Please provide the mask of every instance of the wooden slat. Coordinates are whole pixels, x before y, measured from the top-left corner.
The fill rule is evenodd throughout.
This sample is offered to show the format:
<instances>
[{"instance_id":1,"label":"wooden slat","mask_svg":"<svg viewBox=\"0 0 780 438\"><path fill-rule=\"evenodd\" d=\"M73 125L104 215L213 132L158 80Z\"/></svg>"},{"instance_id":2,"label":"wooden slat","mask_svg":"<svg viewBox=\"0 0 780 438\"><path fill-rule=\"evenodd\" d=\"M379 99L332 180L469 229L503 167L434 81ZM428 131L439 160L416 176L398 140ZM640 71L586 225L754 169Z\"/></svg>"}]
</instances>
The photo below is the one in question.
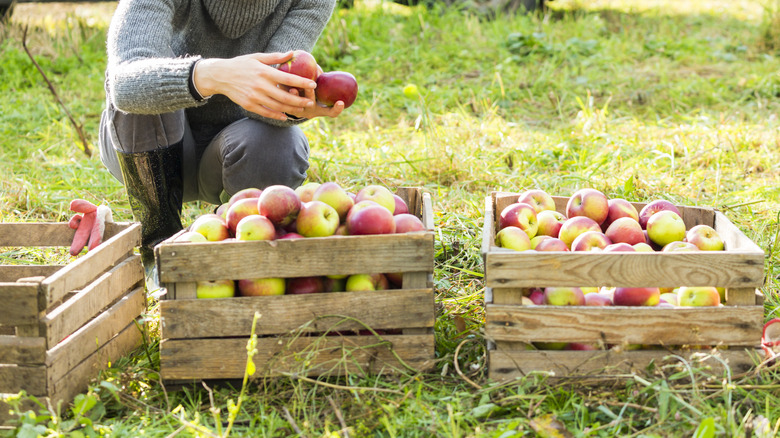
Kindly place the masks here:
<instances>
[{"instance_id":1,"label":"wooden slat","mask_svg":"<svg viewBox=\"0 0 780 438\"><path fill-rule=\"evenodd\" d=\"M711 208L707 207L678 206L682 219L683 219L687 230L699 224L707 225L711 227L715 227L715 210ZM637 211L641 211L641 209Z\"/></svg>"},{"instance_id":2,"label":"wooden slat","mask_svg":"<svg viewBox=\"0 0 780 438\"><path fill-rule=\"evenodd\" d=\"M22 337L16 336L0 335L0 363L7 364L44 364L46 350L45 339L40 337Z\"/></svg>"},{"instance_id":3,"label":"wooden slat","mask_svg":"<svg viewBox=\"0 0 780 438\"><path fill-rule=\"evenodd\" d=\"M725 251L678 252L674 253L648 252L623 253L583 252L520 252L495 250L486 255L486 286L493 287L602 286L645 287L711 286L728 287L759 287L763 285L763 254Z\"/></svg>"},{"instance_id":4,"label":"wooden slat","mask_svg":"<svg viewBox=\"0 0 780 438\"><path fill-rule=\"evenodd\" d=\"M740 250L749 252L762 254L764 253L761 247L760 247L751 240L735 225L724 215L720 212L716 212L715 217L715 224L714 226L719 235L724 239L725 246L727 250Z\"/></svg>"},{"instance_id":5,"label":"wooden slat","mask_svg":"<svg viewBox=\"0 0 780 438\"><path fill-rule=\"evenodd\" d=\"M19 222L17 223L0 223L0 246L17 247L70 247L75 233L75 231L69 227L67 222ZM103 238L107 240L128 227L131 223L107 223Z\"/></svg>"},{"instance_id":6,"label":"wooden slat","mask_svg":"<svg viewBox=\"0 0 780 438\"><path fill-rule=\"evenodd\" d=\"M128 256L136 246L140 245L140 224L134 223L127 226L121 231L84 255L79 256L75 261L67 265L49 277L41 283L45 296L45 304L47 308L62 299L71 291L81 289L107 270Z\"/></svg>"},{"instance_id":7,"label":"wooden slat","mask_svg":"<svg viewBox=\"0 0 780 438\"><path fill-rule=\"evenodd\" d=\"M90 381L98 376L100 371L108 368L111 363L128 354L134 349L141 345L142 339L141 331L132 322L116 336L61 378L57 380L50 379L48 383L49 395L54 405L60 401L69 404L76 395L86 390Z\"/></svg>"},{"instance_id":8,"label":"wooden slat","mask_svg":"<svg viewBox=\"0 0 780 438\"><path fill-rule=\"evenodd\" d=\"M420 202L422 201L420 197L420 189L415 187L400 187L396 189L396 195L402 198L407 205L410 214L412 214L418 217L421 217L421 213Z\"/></svg>"},{"instance_id":9,"label":"wooden slat","mask_svg":"<svg viewBox=\"0 0 780 438\"><path fill-rule=\"evenodd\" d=\"M285 372L313 375L341 375L363 371L391 373L398 369L408 371L395 358L388 346L373 336L332 336L299 338L294 341L276 338L259 338L257 346L258 354L253 358L258 372L254 377L279 374ZM162 340L160 347L160 369L162 378L167 380L206 379L230 379L243 377L247 359L247 338L220 339ZM434 364L434 339L432 334L424 335L398 335L382 336L382 339L392 344L392 350L410 367L423 371L429 369Z\"/></svg>"},{"instance_id":10,"label":"wooden slat","mask_svg":"<svg viewBox=\"0 0 780 438\"><path fill-rule=\"evenodd\" d=\"M510 351L494 350L489 352L489 377L495 381L504 381L523 377L532 373L544 373L552 376L553 380L559 378L592 379L594 383L626 379L631 379L631 375L644 375L652 362L656 368L665 364L681 364L681 357L694 367L700 369L705 368L710 375L721 376L725 370L721 361L708 356L710 350L692 351L640 350L618 352L613 350L603 351ZM758 351L751 349L732 348L725 350L718 350L718 354L730 367L732 374L742 373L749 370L757 363Z\"/></svg>"},{"instance_id":11,"label":"wooden slat","mask_svg":"<svg viewBox=\"0 0 780 438\"><path fill-rule=\"evenodd\" d=\"M7 326L27 325L37 323L39 311L38 298L39 289L38 284L32 283L0 283L0 302L3 303L3 309L0 313L0 325Z\"/></svg>"},{"instance_id":12,"label":"wooden slat","mask_svg":"<svg viewBox=\"0 0 780 438\"><path fill-rule=\"evenodd\" d=\"M524 288L492 288L492 304L513 305L522 305L522 297L524 296L525 290Z\"/></svg>"},{"instance_id":13,"label":"wooden slat","mask_svg":"<svg viewBox=\"0 0 780 438\"><path fill-rule=\"evenodd\" d=\"M146 300L143 287L138 287L122 298L118 302L61 342L47 353L46 363L49 367L50 379L56 380L63 376L90 355L105 344L126 327L130 325L146 309Z\"/></svg>"},{"instance_id":14,"label":"wooden slat","mask_svg":"<svg viewBox=\"0 0 780 438\"><path fill-rule=\"evenodd\" d=\"M351 316L376 329L433 327L434 320L433 301L433 290L399 290L331 293L258 297L239 297L220 299L166 300L160 302L160 308L164 339L246 336L250 333L254 315L257 311L262 315L257 324L256 331L257 335L284 334L312 321L307 331L344 330L363 329L362 325L336 317L322 319L312 322L315 318L327 315L340 315Z\"/></svg>"},{"instance_id":15,"label":"wooden slat","mask_svg":"<svg viewBox=\"0 0 780 438\"><path fill-rule=\"evenodd\" d=\"M527 342L605 342L611 344L627 343L632 344L689 345L745 345L754 346L760 343L763 321L763 308L759 306L737 307L733 306L686 308L625 307L513 306L489 305L486 309L485 337L495 340Z\"/></svg>"},{"instance_id":16,"label":"wooden slat","mask_svg":"<svg viewBox=\"0 0 780 438\"><path fill-rule=\"evenodd\" d=\"M140 258L137 254L129 257L113 268L98 277L85 288L77 293L44 317L42 321L47 328L46 333L47 345L51 348L91 319L110 304L142 282L144 278L144 273Z\"/></svg>"},{"instance_id":17,"label":"wooden slat","mask_svg":"<svg viewBox=\"0 0 780 438\"><path fill-rule=\"evenodd\" d=\"M436 228L435 227L433 209L433 205L430 193L422 193L422 202L421 204L422 208L420 216L426 229L432 231Z\"/></svg>"},{"instance_id":18,"label":"wooden slat","mask_svg":"<svg viewBox=\"0 0 780 438\"><path fill-rule=\"evenodd\" d=\"M43 365L23 365L19 366L15 365L0 364L0 393L17 393L23 390L29 394L37 396L42 395L46 395L46 367Z\"/></svg>"},{"instance_id":19,"label":"wooden slat","mask_svg":"<svg viewBox=\"0 0 780 438\"><path fill-rule=\"evenodd\" d=\"M754 288L726 288L726 304L730 306L754 306L764 304L757 301L757 290Z\"/></svg>"},{"instance_id":20,"label":"wooden slat","mask_svg":"<svg viewBox=\"0 0 780 438\"><path fill-rule=\"evenodd\" d=\"M489 196L485 198L484 223L483 223L481 251L483 258L483 263L485 263L485 258L488 253L495 245L495 218L493 204L495 202L494 198Z\"/></svg>"},{"instance_id":21,"label":"wooden slat","mask_svg":"<svg viewBox=\"0 0 780 438\"><path fill-rule=\"evenodd\" d=\"M47 277L51 275L63 267L63 265L0 265L0 282L15 282L21 278L40 276Z\"/></svg>"},{"instance_id":22,"label":"wooden slat","mask_svg":"<svg viewBox=\"0 0 780 438\"><path fill-rule=\"evenodd\" d=\"M347 275L370 272L433 271L433 232L383 235L359 236L346 236L268 241L237 241L194 243L162 243L155 248L162 283L224 279L316 276L321 275Z\"/></svg>"},{"instance_id":23,"label":"wooden slat","mask_svg":"<svg viewBox=\"0 0 780 438\"><path fill-rule=\"evenodd\" d=\"M36 337L41 336L41 328L39 322L34 322L36 323L21 325L17 325L15 329L15 335L21 337Z\"/></svg>"}]
</instances>

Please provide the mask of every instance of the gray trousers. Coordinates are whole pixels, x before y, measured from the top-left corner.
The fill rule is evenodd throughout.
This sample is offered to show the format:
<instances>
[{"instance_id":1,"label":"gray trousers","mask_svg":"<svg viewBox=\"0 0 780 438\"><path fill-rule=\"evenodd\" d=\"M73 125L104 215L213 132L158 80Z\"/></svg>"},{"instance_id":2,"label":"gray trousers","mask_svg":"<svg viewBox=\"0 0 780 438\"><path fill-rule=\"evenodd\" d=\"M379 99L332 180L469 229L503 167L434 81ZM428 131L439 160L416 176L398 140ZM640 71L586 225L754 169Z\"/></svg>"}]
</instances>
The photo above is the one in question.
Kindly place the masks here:
<instances>
[{"instance_id":1,"label":"gray trousers","mask_svg":"<svg viewBox=\"0 0 780 438\"><path fill-rule=\"evenodd\" d=\"M146 152L182 142L184 158L183 168L184 202L200 200L215 204L243 189L251 187L260 188L278 184L295 188L304 181L309 164L309 145L306 137L299 127L277 127L249 118L240 119L225 127L204 127L190 126L184 110L158 115L127 114L111 109L107 109L102 113L99 137L99 145L102 162L117 180L124 182L117 157L117 150L126 153Z\"/></svg>"}]
</instances>

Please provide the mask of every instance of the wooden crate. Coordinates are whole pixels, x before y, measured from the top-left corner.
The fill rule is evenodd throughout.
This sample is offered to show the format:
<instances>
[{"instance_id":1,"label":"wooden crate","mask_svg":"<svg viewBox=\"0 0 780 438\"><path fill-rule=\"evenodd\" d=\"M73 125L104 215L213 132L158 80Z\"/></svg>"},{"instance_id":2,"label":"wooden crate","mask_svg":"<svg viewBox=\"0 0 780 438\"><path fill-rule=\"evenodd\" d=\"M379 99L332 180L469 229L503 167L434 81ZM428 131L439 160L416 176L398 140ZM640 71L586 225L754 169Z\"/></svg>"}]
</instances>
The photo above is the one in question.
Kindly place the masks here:
<instances>
[{"instance_id":1,"label":"wooden crate","mask_svg":"<svg viewBox=\"0 0 780 438\"><path fill-rule=\"evenodd\" d=\"M482 250L485 266L486 290L486 336L489 342L489 377L504 380L539 372L561 377L608 379L614 376L644 370L649 365L678 360L672 354L685 358L707 358L706 364L715 372L723 371L722 362L703 354L710 350L679 350L679 346L696 345L720 346L719 353L735 371L743 371L753 366L761 336L763 320L763 297L757 289L764 282L764 252L720 212L710 208L678 206L688 228L698 224L712 225L725 240L726 251L663 253L659 252L613 253L585 252L517 252L495 246L496 217L504 207L517 201L518 193L493 192L486 200ZM557 286L659 287L710 286L726 287L726 306L691 308L522 306L521 299L524 288ZM619 347L595 351L561 351L528 349L531 342L596 343ZM565 214L567 197L554 197L557 211ZM642 345L642 349L634 350L622 347ZM635 202L638 212L645 205Z\"/></svg>"},{"instance_id":2,"label":"wooden crate","mask_svg":"<svg viewBox=\"0 0 780 438\"><path fill-rule=\"evenodd\" d=\"M422 219L428 231L392 235L344 236L268 241L186 243L167 241L157 246L155 250L161 281L167 290L167 299L161 302L162 340L160 345L161 377L171 383L216 379L239 379L243 377L247 358L246 348L255 311L262 315L257 324L258 354L254 359L258 377L300 373L308 375L341 375L354 372L390 372L406 367L419 370L431 367L434 357L434 297L432 284L434 239L431 197L416 188L400 188L397 193L407 201L411 213ZM195 299L195 281L252 278L285 278L326 275L347 275L359 273L403 273L403 289L366 292L348 292L260 297L238 297L219 299ZM357 319L373 329L384 331L380 339L371 334L339 335L365 328L356 322L343 317Z\"/></svg>"},{"instance_id":3,"label":"wooden crate","mask_svg":"<svg viewBox=\"0 0 780 438\"><path fill-rule=\"evenodd\" d=\"M140 244L140 225L133 223L108 223L106 227L104 243L66 265L0 265L0 299L5 307L0 314L0 396L24 391L56 406L58 402L69 403L75 395L87 389L89 381L110 363L139 345L142 334L134 322L146 308L144 292L144 271L139 256L133 254L133 249ZM0 223L0 247L69 247L75 232L65 223ZM8 406L0 400L0 423L8 419Z\"/></svg>"}]
</instances>

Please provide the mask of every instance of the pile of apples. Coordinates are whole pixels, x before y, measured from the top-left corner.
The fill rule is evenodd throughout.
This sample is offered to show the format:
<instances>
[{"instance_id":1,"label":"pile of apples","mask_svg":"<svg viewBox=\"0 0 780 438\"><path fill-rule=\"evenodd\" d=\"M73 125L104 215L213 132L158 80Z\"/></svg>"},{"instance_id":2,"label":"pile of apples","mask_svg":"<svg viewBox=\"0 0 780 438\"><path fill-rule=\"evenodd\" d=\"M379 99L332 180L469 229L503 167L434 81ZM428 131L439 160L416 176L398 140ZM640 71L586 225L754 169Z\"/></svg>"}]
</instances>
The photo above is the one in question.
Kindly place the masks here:
<instances>
[{"instance_id":1,"label":"pile of apples","mask_svg":"<svg viewBox=\"0 0 780 438\"><path fill-rule=\"evenodd\" d=\"M295 189L281 185L270 186L264 189L250 188L239 191L213 213L201 215L182 233L175 238L175 242L245 241L312 238L334 236L389 234L425 231L425 226L419 218L409 213L409 207L402 198L380 185L369 185L352 194L335 182L316 183L310 182ZM243 279L199 282L196 289L198 298L215 298L236 296L255 296L328 292L378 290L401 287L401 273L359 274L348 276Z\"/></svg>"},{"instance_id":2,"label":"pile of apples","mask_svg":"<svg viewBox=\"0 0 780 438\"><path fill-rule=\"evenodd\" d=\"M497 219L499 230L495 238L496 245L518 251L583 251L628 252L720 251L724 250L724 242L715 229L706 225L697 225L687 230L678 208L667 200L655 200L647 204L639 211L627 200L616 198L610 199L603 193L593 188L584 188L575 192L568 200L565 214L556 211L554 199L543 190L533 189L521 193L516 202L504 208ZM548 287L529 290L523 302L530 305L659 306L663 307L686 306L719 306L724 299L725 289L713 287L690 287L668 288L646 287L637 288L621 287L616 288L594 287Z\"/></svg>"}]
</instances>

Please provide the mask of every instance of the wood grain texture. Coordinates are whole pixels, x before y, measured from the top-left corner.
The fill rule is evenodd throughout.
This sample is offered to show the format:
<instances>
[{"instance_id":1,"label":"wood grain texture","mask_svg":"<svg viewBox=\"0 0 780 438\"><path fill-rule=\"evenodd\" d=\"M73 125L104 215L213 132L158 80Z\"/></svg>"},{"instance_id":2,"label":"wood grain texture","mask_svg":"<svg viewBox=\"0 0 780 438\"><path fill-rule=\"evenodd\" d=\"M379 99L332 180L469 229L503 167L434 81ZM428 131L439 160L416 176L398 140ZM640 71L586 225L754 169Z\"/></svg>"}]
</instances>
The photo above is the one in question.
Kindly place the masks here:
<instances>
[{"instance_id":1,"label":"wood grain texture","mask_svg":"<svg viewBox=\"0 0 780 438\"><path fill-rule=\"evenodd\" d=\"M43 365L20 365L0 364L0 393L17 393L23 390L32 395L38 396L46 395L46 367Z\"/></svg>"},{"instance_id":2,"label":"wood grain texture","mask_svg":"<svg viewBox=\"0 0 780 438\"><path fill-rule=\"evenodd\" d=\"M21 222L19 223L0 223L0 246L19 247L70 247L75 233L75 231L69 227L67 222ZM104 235L104 241L109 239L121 232L132 226L138 227L140 232L140 225L125 222L121 223L107 223Z\"/></svg>"},{"instance_id":3,"label":"wood grain texture","mask_svg":"<svg viewBox=\"0 0 780 438\"><path fill-rule=\"evenodd\" d=\"M26 365L39 364L44 364L46 350L45 339L41 337L24 337L5 335L0 335L0 363L5 364L21 364Z\"/></svg>"},{"instance_id":4,"label":"wood grain texture","mask_svg":"<svg viewBox=\"0 0 780 438\"><path fill-rule=\"evenodd\" d=\"M359 292L349 292L259 297L239 297L220 299L165 300L160 302L163 339L246 336L250 334L254 313L259 312L262 316L255 329L258 335L283 334L307 324L306 331L322 332L329 329L336 330L363 329L360 324L336 316L323 318L327 315L351 316L375 329L422 328L434 327L433 290L398 290Z\"/></svg>"},{"instance_id":5,"label":"wood grain texture","mask_svg":"<svg viewBox=\"0 0 780 438\"><path fill-rule=\"evenodd\" d=\"M50 350L46 356L46 363L49 367L51 379L59 379L81 362L111 340L115 336L133 323L146 308L146 300L143 287L139 287L123 297L111 307L89 322Z\"/></svg>"},{"instance_id":6,"label":"wood grain texture","mask_svg":"<svg viewBox=\"0 0 780 438\"><path fill-rule=\"evenodd\" d=\"M39 276L48 277L63 267L65 265L0 265L0 282L15 282L19 279Z\"/></svg>"},{"instance_id":7,"label":"wood grain texture","mask_svg":"<svg viewBox=\"0 0 780 438\"><path fill-rule=\"evenodd\" d=\"M405 367L397 361L393 351L409 366L420 371L428 370L434 363L434 340L432 334L418 335L382 336L381 340L373 336L343 336L298 338L294 340L279 338L259 338L257 347L258 353L253 359L258 372L254 377L279 375L284 372L308 375L342 375L346 373L393 373L399 370L408 371ZM166 380L234 379L243 377L247 359L246 348L247 338L219 339L163 340L160 346L161 377Z\"/></svg>"},{"instance_id":8,"label":"wood grain texture","mask_svg":"<svg viewBox=\"0 0 780 438\"><path fill-rule=\"evenodd\" d=\"M647 375L648 367L652 364L656 367L672 365L682 365L683 359L713 376L722 376L725 370L721 361L709 356L710 350L692 351L641 350L633 351L510 351L494 350L489 352L489 378L495 381L505 381L523 377L533 373L549 374L553 380L565 378L589 381L595 384L628 379L632 379L634 375ZM718 350L718 357L727 362L732 374L749 371L758 361L758 350L731 348L726 350Z\"/></svg>"},{"instance_id":9,"label":"wood grain texture","mask_svg":"<svg viewBox=\"0 0 780 438\"><path fill-rule=\"evenodd\" d=\"M71 291L81 289L107 270L126 258L132 253L134 248L140 245L140 224L134 223L129 225L112 237L106 240L100 245L86 254L80 256L74 261L56 272L41 283L45 299L45 304L47 308L63 299Z\"/></svg>"},{"instance_id":10,"label":"wood grain texture","mask_svg":"<svg viewBox=\"0 0 780 438\"><path fill-rule=\"evenodd\" d=\"M99 276L87 286L42 318L42 322L46 327L46 337L49 348L54 346L93 318L109 305L142 283L144 279L144 273L142 263L139 255L133 255L120 263L115 267Z\"/></svg>"},{"instance_id":11,"label":"wood grain texture","mask_svg":"<svg viewBox=\"0 0 780 438\"><path fill-rule=\"evenodd\" d=\"M5 326L30 325L38 323L39 313L39 285L34 283L0 283L0 300L3 304L3 310L0 314L0 325Z\"/></svg>"},{"instance_id":12,"label":"wood grain texture","mask_svg":"<svg viewBox=\"0 0 780 438\"><path fill-rule=\"evenodd\" d=\"M487 339L524 342L604 342L610 344L657 344L669 346L676 345L736 345L757 346L760 342L763 323L763 308L759 306L688 307L671 309L667 308L641 307L529 306L489 305L486 309L485 331Z\"/></svg>"},{"instance_id":13,"label":"wood grain texture","mask_svg":"<svg viewBox=\"0 0 780 438\"><path fill-rule=\"evenodd\" d=\"M522 305L522 298L526 293L526 288L492 288L492 304L513 305Z\"/></svg>"},{"instance_id":14,"label":"wood grain texture","mask_svg":"<svg viewBox=\"0 0 780 438\"><path fill-rule=\"evenodd\" d=\"M760 306L764 303L759 301L758 297L761 296L758 290L754 288L726 288L726 300L725 304L731 306Z\"/></svg>"}]
</instances>

